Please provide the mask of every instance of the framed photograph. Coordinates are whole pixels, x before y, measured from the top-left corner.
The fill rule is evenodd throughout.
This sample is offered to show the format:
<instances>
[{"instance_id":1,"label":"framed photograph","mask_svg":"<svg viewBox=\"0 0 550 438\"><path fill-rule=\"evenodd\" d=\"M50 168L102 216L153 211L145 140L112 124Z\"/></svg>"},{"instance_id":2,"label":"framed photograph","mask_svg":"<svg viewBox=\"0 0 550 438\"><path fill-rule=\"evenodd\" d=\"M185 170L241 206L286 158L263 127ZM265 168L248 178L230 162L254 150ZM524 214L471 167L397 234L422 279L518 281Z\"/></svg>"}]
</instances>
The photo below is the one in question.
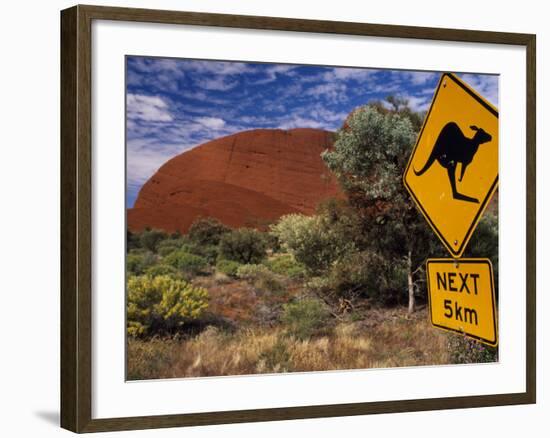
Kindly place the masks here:
<instances>
[{"instance_id":1,"label":"framed photograph","mask_svg":"<svg viewBox=\"0 0 550 438\"><path fill-rule=\"evenodd\" d=\"M535 296L535 35L404 26L86 6L76 6L61 12L61 307L61 426L77 433L536 403Z\"/></svg>"}]
</instances>

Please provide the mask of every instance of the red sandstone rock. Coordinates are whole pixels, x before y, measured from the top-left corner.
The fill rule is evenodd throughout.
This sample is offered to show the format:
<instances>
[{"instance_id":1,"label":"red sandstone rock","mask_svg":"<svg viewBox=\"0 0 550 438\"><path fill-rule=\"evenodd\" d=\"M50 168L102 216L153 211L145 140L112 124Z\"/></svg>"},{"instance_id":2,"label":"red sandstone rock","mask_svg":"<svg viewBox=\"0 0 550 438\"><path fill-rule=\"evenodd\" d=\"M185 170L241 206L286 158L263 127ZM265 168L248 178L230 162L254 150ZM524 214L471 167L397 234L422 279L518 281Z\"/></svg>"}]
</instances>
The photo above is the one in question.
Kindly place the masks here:
<instances>
[{"instance_id":1,"label":"red sandstone rock","mask_svg":"<svg viewBox=\"0 0 550 438\"><path fill-rule=\"evenodd\" d=\"M320 201L333 197L341 198L343 195L336 181L321 159L320 154L332 145L331 132L315 129L293 129L288 131L276 129L258 129L235 134L211 141L179 155L165 163L143 186L133 208L128 210L128 225L131 230L141 230L147 226L172 231L186 232L196 218L209 216L214 217L231 227L246 226L264 228L284 214L296 212L312 214Z\"/></svg>"}]
</instances>

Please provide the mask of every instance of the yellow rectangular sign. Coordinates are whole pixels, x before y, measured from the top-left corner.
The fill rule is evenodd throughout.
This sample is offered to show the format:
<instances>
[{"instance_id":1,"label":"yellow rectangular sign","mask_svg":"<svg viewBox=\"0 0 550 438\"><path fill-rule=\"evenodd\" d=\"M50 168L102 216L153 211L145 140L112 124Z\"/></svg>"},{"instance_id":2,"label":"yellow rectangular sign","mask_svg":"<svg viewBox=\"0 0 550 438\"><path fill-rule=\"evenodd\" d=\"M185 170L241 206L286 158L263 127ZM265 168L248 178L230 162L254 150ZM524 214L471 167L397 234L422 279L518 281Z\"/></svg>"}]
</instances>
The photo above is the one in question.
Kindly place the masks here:
<instances>
[{"instance_id":1,"label":"yellow rectangular sign","mask_svg":"<svg viewBox=\"0 0 550 438\"><path fill-rule=\"evenodd\" d=\"M492 264L489 259L428 259L427 264L427 277L431 322L435 327L464 334L483 343L493 346L498 344L496 306Z\"/></svg>"}]
</instances>

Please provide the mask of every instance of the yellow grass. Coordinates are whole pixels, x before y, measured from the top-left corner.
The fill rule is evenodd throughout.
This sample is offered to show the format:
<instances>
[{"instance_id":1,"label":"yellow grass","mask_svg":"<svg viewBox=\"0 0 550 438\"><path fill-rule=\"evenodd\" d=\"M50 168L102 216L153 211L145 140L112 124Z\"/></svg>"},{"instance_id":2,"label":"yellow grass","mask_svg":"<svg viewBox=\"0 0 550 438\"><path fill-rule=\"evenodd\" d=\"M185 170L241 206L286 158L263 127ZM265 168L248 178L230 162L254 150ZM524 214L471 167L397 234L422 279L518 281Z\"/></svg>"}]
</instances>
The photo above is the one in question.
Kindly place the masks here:
<instances>
[{"instance_id":1,"label":"yellow grass","mask_svg":"<svg viewBox=\"0 0 550 438\"><path fill-rule=\"evenodd\" d=\"M156 339L145 341L130 339L128 345L128 378L132 380L141 379L233 375L286 372L378 368L446 364L450 363L446 335L430 326L425 311L408 320L404 312L384 316L382 322L369 326L359 322L343 322L335 326L329 335L302 341L286 335L282 329L243 328L233 333L226 333L210 327L194 338L185 340L165 339Z\"/></svg>"}]
</instances>

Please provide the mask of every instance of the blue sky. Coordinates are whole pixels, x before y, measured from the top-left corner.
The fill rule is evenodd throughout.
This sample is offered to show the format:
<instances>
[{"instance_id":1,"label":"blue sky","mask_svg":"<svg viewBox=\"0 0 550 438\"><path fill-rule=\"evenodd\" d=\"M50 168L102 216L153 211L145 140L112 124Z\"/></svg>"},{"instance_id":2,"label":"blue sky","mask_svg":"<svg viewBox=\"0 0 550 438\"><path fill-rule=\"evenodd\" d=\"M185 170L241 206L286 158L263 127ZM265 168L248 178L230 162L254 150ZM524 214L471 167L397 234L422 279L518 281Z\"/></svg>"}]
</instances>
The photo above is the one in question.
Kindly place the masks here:
<instances>
[{"instance_id":1,"label":"blue sky","mask_svg":"<svg viewBox=\"0 0 550 438\"><path fill-rule=\"evenodd\" d=\"M297 127L319 128L334 131L338 129L350 111L373 100L381 100L392 94L408 99L410 108L421 112L428 108L439 78L439 73L412 71L254 63L208 61L165 58L127 57L127 207L132 207L141 187L163 163L172 157L209 140L244 130L259 128L272 128L289 129ZM494 76L465 74L461 77L494 104L498 106L498 78Z\"/></svg>"}]
</instances>

